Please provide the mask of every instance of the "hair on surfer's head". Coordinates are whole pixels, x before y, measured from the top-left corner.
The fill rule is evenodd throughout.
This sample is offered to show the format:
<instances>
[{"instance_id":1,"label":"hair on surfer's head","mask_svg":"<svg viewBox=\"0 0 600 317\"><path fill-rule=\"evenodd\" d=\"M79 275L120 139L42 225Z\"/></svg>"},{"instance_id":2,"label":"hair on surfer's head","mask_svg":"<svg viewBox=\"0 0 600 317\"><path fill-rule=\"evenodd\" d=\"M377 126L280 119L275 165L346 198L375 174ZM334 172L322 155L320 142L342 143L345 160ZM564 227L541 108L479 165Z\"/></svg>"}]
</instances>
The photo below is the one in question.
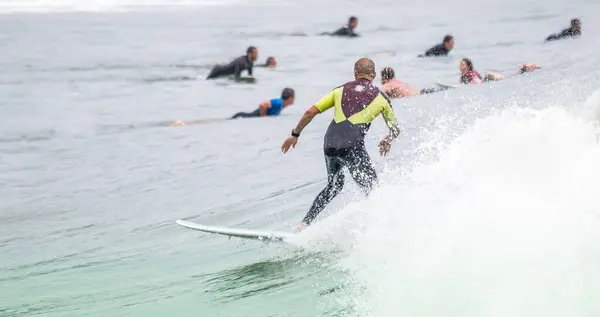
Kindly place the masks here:
<instances>
[{"instance_id":1,"label":"hair on surfer's head","mask_svg":"<svg viewBox=\"0 0 600 317\"><path fill-rule=\"evenodd\" d=\"M281 94L281 99L286 100L290 98L295 97L295 91L291 88L288 87L288 88L283 89L282 93Z\"/></svg>"},{"instance_id":2,"label":"hair on surfer's head","mask_svg":"<svg viewBox=\"0 0 600 317\"><path fill-rule=\"evenodd\" d=\"M360 58L355 62L354 69L354 74L356 78L362 78L370 80L374 79L376 75L375 70L375 65L373 61L371 59L367 58Z\"/></svg>"}]
</instances>

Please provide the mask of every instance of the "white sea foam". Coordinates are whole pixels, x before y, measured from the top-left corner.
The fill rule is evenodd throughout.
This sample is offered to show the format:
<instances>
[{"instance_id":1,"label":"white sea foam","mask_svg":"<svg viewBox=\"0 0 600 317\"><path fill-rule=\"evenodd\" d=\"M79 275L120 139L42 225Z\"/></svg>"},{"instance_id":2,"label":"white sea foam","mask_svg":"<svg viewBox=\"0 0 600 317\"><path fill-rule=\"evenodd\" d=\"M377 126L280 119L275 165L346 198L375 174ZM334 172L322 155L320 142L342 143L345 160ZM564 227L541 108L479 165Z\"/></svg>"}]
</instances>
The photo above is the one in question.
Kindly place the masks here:
<instances>
[{"instance_id":1,"label":"white sea foam","mask_svg":"<svg viewBox=\"0 0 600 317\"><path fill-rule=\"evenodd\" d=\"M495 316L598 316L600 312L600 278L597 273L600 269L600 206L597 192L600 188L600 145L597 140L598 130L593 123L576 117L562 108L549 108L541 110L510 108L477 121L458 137L448 143L437 145L441 149L438 161L423 163L415 162L412 171L394 183L378 190L368 199L356 204L352 208L365 210L360 239L356 239L343 265L353 273L353 279L362 290L357 297L356 305L360 316L490 317Z\"/></svg>"}]
</instances>

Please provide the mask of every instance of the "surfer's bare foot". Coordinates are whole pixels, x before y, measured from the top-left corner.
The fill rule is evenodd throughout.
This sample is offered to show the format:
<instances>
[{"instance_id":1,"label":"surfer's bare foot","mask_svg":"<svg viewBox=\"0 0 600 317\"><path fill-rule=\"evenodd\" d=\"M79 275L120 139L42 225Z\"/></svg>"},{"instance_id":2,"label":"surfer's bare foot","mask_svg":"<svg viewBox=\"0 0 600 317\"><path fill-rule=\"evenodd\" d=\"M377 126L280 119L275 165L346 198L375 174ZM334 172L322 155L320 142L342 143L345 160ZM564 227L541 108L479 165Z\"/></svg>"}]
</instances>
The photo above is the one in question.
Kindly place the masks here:
<instances>
[{"instance_id":1,"label":"surfer's bare foot","mask_svg":"<svg viewBox=\"0 0 600 317\"><path fill-rule=\"evenodd\" d=\"M301 222L298 226L296 230L296 233L298 233L305 229L308 226L303 222Z\"/></svg>"},{"instance_id":2,"label":"surfer's bare foot","mask_svg":"<svg viewBox=\"0 0 600 317\"><path fill-rule=\"evenodd\" d=\"M182 121L176 121L171 124L174 126L182 126L186 125L186 123Z\"/></svg>"}]
</instances>

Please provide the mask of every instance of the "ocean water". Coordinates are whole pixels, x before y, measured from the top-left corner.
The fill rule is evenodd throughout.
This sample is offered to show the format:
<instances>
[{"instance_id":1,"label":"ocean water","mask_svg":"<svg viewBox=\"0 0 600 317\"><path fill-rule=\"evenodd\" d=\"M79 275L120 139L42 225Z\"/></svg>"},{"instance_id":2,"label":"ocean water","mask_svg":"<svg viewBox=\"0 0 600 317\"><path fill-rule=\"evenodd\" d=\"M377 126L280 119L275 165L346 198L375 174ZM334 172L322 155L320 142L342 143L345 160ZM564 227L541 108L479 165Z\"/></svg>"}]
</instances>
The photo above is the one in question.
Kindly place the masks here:
<instances>
[{"instance_id":1,"label":"ocean water","mask_svg":"<svg viewBox=\"0 0 600 317\"><path fill-rule=\"evenodd\" d=\"M600 186L598 127L600 92L598 1L423 1L419 3L293 0L227 1L4 1L0 1L0 99L0 316L412 316L528 316L597 316L600 312L600 259L597 191ZM351 181L311 228L299 235L292 245L272 244L213 236L180 228L173 221L182 218L200 223L293 231L326 181L321 141L333 113L325 113L311 122L293 151L283 156L278 149L305 109L331 89L351 79L354 60L364 56L373 58L377 67L394 66L398 77L420 88L458 81L459 58L470 57L478 70L516 74L518 62L538 62L540 71L499 82L392 102L403 131L388 157L380 158L375 149L386 128L379 119L373 126L366 142L383 183L367 200ZM256 85L203 80L213 64L241 55L250 44L259 47L259 61L276 55L278 69L255 69ZM236 112L253 110L262 100L273 98L286 86L296 89L296 103L276 119L221 120ZM414 57L439 41L448 32L456 37L456 48L447 59L418 59ZM360 16L359 39L335 39L315 35L341 26L350 14ZM543 44L545 36L565 28L573 16L583 19L582 38ZM179 127L168 125L175 120L215 120L207 124Z\"/></svg>"}]
</instances>

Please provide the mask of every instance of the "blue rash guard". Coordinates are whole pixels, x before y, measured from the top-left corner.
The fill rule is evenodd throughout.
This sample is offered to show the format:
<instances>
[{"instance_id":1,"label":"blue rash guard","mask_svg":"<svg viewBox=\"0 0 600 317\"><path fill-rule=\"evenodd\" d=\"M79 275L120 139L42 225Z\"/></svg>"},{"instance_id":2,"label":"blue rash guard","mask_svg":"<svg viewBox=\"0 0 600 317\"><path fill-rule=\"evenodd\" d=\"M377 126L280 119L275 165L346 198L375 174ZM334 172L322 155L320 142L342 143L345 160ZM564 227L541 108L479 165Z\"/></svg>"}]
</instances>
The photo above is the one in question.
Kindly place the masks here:
<instances>
[{"instance_id":1,"label":"blue rash guard","mask_svg":"<svg viewBox=\"0 0 600 317\"><path fill-rule=\"evenodd\" d=\"M283 99L279 98L274 99L270 100L271 108L268 108L266 112L267 116L272 116L279 115L282 110L284 106L284 102Z\"/></svg>"},{"instance_id":2,"label":"blue rash guard","mask_svg":"<svg viewBox=\"0 0 600 317\"><path fill-rule=\"evenodd\" d=\"M271 107L266 110L266 116L276 116L280 114L284 107L284 102L282 98L277 98L275 99L271 99L270 101ZM234 115L231 119L243 118L260 117L260 108L252 112L246 113L248 112L240 112Z\"/></svg>"}]
</instances>

